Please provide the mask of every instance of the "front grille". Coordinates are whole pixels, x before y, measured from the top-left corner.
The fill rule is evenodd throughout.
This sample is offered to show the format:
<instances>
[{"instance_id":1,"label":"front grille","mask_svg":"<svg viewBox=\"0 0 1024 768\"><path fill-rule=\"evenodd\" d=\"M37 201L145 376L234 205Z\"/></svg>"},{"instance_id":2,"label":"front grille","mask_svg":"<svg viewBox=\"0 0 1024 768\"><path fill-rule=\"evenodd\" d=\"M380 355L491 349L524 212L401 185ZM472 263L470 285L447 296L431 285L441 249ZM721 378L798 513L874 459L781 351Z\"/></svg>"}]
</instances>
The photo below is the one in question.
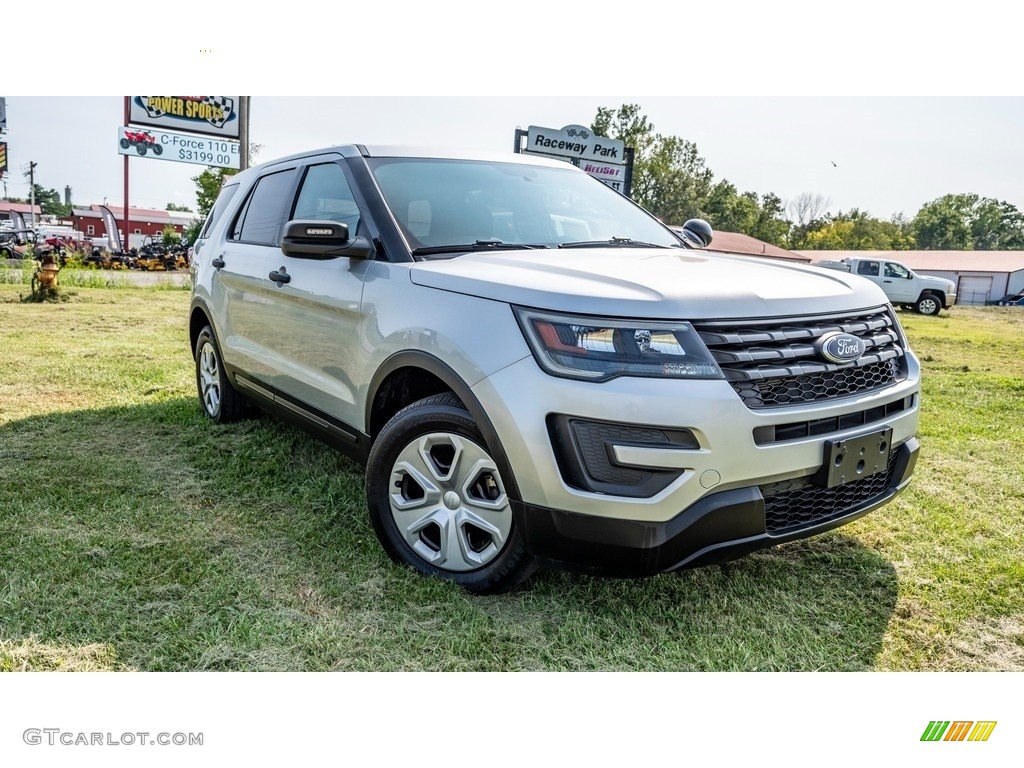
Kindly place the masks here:
<instances>
[{"instance_id":1,"label":"front grille","mask_svg":"<svg viewBox=\"0 0 1024 768\"><path fill-rule=\"evenodd\" d=\"M890 309L885 306L857 313L761 320L698 322L694 325L727 379L748 408L759 409L819 401L859 394L889 386L906 377L906 361L902 339ZM814 344L823 335L833 330L859 336L865 342L865 352L857 361L841 364L828 362L819 357Z\"/></svg>"},{"instance_id":2,"label":"front grille","mask_svg":"<svg viewBox=\"0 0 1024 768\"><path fill-rule=\"evenodd\" d=\"M827 418L757 427L753 431L755 445L765 445L826 435L853 428L874 424L904 412L913 406L915 396L911 395L890 403L864 410L845 413L841 415Z\"/></svg>"},{"instance_id":3,"label":"front grille","mask_svg":"<svg viewBox=\"0 0 1024 768\"><path fill-rule=\"evenodd\" d=\"M893 455L886 472L875 474L858 481L831 488L826 488L813 484L809 478L802 478L765 485L760 487L765 503L767 533L777 535L801 528L819 524L844 516L873 499L886 493L892 484L897 462Z\"/></svg>"}]
</instances>

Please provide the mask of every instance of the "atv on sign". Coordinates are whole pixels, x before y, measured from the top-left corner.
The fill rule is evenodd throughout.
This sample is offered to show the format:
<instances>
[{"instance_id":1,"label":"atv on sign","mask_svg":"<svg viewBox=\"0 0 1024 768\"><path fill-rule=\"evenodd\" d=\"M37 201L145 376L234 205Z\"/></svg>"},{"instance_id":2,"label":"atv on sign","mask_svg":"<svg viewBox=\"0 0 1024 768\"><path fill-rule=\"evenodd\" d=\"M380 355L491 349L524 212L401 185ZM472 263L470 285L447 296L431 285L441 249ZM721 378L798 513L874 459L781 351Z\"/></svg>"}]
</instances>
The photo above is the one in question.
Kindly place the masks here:
<instances>
[{"instance_id":1,"label":"atv on sign","mask_svg":"<svg viewBox=\"0 0 1024 768\"><path fill-rule=\"evenodd\" d=\"M122 149L127 149L131 146L135 147L136 151L140 156L144 156L150 148L157 155L162 154L163 148L157 143L155 138L149 133L145 131L125 131L125 135L120 140L120 145Z\"/></svg>"}]
</instances>

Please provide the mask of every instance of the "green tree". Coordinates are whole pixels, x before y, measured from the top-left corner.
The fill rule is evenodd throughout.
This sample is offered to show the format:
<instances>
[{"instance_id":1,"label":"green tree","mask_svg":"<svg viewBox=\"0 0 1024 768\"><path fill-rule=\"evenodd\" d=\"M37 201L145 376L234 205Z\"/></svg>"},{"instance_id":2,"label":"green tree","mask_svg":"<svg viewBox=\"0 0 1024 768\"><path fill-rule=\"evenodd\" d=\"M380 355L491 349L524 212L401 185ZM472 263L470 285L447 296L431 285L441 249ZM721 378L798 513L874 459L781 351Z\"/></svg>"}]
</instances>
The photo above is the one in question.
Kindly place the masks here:
<instances>
[{"instance_id":1,"label":"green tree","mask_svg":"<svg viewBox=\"0 0 1024 768\"><path fill-rule=\"evenodd\" d=\"M785 209L782 200L773 193L766 193L758 200L756 193L748 192L744 195L757 205L757 217L750 230L742 230L747 234L766 242L781 246L786 245L790 226L785 216Z\"/></svg>"},{"instance_id":2,"label":"green tree","mask_svg":"<svg viewBox=\"0 0 1024 768\"><path fill-rule=\"evenodd\" d=\"M203 221L211 210L223 184L224 179L238 173L238 169L207 167L205 170L191 179L196 185L197 209ZM249 149L250 157L253 161L262 149L263 145L249 142ZM190 210L186 208L173 209L169 203L167 210ZM201 220L197 227L201 227Z\"/></svg>"},{"instance_id":3,"label":"green tree","mask_svg":"<svg viewBox=\"0 0 1024 768\"><path fill-rule=\"evenodd\" d=\"M171 202L166 205L166 210L176 212L192 212L192 209L184 205L179 205Z\"/></svg>"},{"instance_id":4,"label":"green tree","mask_svg":"<svg viewBox=\"0 0 1024 768\"><path fill-rule=\"evenodd\" d=\"M913 221L913 229L918 246L923 249L954 250L972 250L971 228L969 223L970 211L977 199L977 195L963 195L947 195L925 204L918 212Z\"/></svg>"},{"instance_id":5,"label":"green tree","mask_svg":"<svg viewBox=\"0 0 1024 768\"><path fill-rule=\"evenodd\" d=\"M688 218L703 216L712 187L713 175L698 152L695 144L677 136L665 136L654 131L654 126L636 104L625 104L616 109L600 107L590 128L595 134L620 140L634 151L633 165L632 199L666 223L681 224Z\"/></svg>"},{"instance_id":6,"label":"green tree","mask_svg":"<svg viewBox=\"0 0 1024 768\"><path fill-rule=\"evenodd\" d=\"M791 237L792 242L798 235L802 241L798 247L810 250L906 250L914 247L914 239L908 222L901 216L895 216L888 221L875 218L867 212L855 208L845 213L841 211L836 214L814 222L805 229L795 227Z\"/></svg>"},{"instance_id":7,"label":"green tree","mask_svg":"<svg viewBox=\"0 0 1024 768\"><path fill-rule=\"evenodd\" d=\"M760 213L760 208L755 194L740 194L734 185L727 180L722 180L713 186L704 209L705 216L715 229L750 234L757 224Z\"/></svg>"},{"instance_id":8,"label":"green tree","mask_svg":"<svg viewBox=\"0 0 1024 768\"><path fill-rule=\"evenodd\" d=\"M166 225L162 232L162 241L164 245L176 245L181 242L181 237L173 225Z\"/></svg>"},{"instance_id":9,"label":"green tree","mask_svg":"<svg viewBox=\"0 0 1024 768\"><path fill-rule=\"evenodd\" d=\"M66 205L62 202L60 193L54 189L46 189L37 183L32 186L34 186L35 203L40 207L41 213L45 215L51 215L63 218L71 216L71 205Z\"/></svg>"},{"instance_id":10,"label":"green tree","mask_svg":"<svg viewBox=\"0 0 1024 768\"><path fill-rule=\"evenodd\" d=\"M992 198L983 198L976 194L949 194L925 204L910 223L919 248L949 250L1014 250L1024 248L1024 214L1012 204Z\"/></svg>"},{"instance_id":11,"label":"green tree","mask_svg":"<svg viewBox=\"0 0 1024 768\"><path fill-rule=\"evenodd\" d=\"M197 209L203 220L208 215L221 189L225 178L237 174L237 170L225 168L208 167L191 180L196 184Z\"/></svg>"},{"instance_id":12,"label":"green tree","mask_svg":"<svg viewBox=\"0 0 1024 768\"><path fill-rule=\"evenodd\" d=\"M790 226L780 197L770 193L760 196L753 192L739 193L734 185L726 180L715 183L713 173L699 153L696 144L681 137L664 135L656 132L652 123L636 104L625 104L616 109L600 107L590 128L595 134L620 140L634 151L632 199L666 223L680 225L690 218L705 218L718 230L741 232L778 245L785 245Z\"/></svg>"}]
</instances>

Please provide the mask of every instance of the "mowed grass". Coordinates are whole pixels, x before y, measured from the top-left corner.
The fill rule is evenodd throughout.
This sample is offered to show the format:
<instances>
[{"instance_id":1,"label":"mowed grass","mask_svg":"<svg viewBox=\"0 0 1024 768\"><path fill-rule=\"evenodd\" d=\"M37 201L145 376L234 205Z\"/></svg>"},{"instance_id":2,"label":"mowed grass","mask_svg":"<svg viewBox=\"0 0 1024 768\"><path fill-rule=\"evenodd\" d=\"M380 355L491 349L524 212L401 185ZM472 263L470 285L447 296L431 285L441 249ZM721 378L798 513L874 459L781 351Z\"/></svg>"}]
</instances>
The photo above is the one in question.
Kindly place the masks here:
<instances>
[{"instance_id":1,"label":"mowed grass","mask_svg":"<svg viewBox=\"0 0 1024 768\"><path fill-rule=\"evenodd\" d=\"M603 579L545 570L513 595L473 598L449 583L423 578L390 562L377 543L366 516L361 468L291 427L266 417L227 427L211 426L199 413L186 331L188 291L81 287L63 304L22 304L23 285L0 285L0 670L1024 670L1024 487L1024 364L1021 360L1024 311L960 308L933 319L900 313L925 369L920 460L912 487L892 504L832 533L755 554L729 564L638 580Z\"/></svg>"}]
</instances>

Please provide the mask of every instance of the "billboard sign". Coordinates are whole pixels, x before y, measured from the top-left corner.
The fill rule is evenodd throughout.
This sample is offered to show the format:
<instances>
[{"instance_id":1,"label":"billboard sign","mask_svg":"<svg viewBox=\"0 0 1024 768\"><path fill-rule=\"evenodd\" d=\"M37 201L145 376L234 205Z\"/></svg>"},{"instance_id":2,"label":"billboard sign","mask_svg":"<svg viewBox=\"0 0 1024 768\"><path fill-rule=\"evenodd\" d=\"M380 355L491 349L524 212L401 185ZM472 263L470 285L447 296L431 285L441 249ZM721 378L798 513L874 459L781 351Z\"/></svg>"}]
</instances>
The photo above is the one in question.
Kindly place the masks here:
<instances>
[{"instance_id":1,"label":"billboard sign","mask_svg":"<svg viewBox=\"0 0 1024 768\"><path fill-rule=\"evenodd\" d=\"M132 127L118 126L118 154L143 157L180 162L191 163L224 168L241 169L240 142L195 135L186 135L153 130L145 130Z\"/></svg>"},{"instance_id":2,"label":"billboard sign","mask_svg":"<svg viewBox=\"0 0 1024 768\"><path fill-rule=\"evenodd\" d=\"M588 174L600 180L617 191L624 193L627 173L626 175L626 165L615 165L582 159L579 163L579 167Z\"/></svg>"},{"instance_id":3,"label":"billboard sign","mask_svg":"<svg viewBox=\"0 0 1024 768\"><path fill-rule=\"evenodd\" d=\"M129 123L156 127L167 130L175 130L217 136L223 138L238 139L240 134L240 120L237 112L239 96L131 96L130 100Z\"/></svg>"},{"instance_id":4,"label":"billboard sign","mask_svg":"<svg viewBox=\"0 0 1024 768\"><path fill-rule=\"evenodd\" d=\"M0 142L0 176L7 172L7 142Z\"/></svg>"},{"instance_id":5,"label":"billboard sign","mask_svg":"<svg viewBox=\"0 0 1024 768\"><path fill-rule=\"evenodd\" d=\"M0 131L4 131L7 127L6 122L6 102L5 97L0 97Z\"/></svg>"},{"instance_id":6,"label":"billboard sign","mask_svg":"<svg viewBox=\"0 0 1024 768\"><path fill-rule=\"evenodd\" d=\"M527 141L523 151L532 154L538 154L576 159L585 159L617 164L625 163L625 145L623 141L594 135L589 129L579 125L570 125L560 129L554 129L535 126L530 126L527 132Z\"/></svg>"}]
</instances>

